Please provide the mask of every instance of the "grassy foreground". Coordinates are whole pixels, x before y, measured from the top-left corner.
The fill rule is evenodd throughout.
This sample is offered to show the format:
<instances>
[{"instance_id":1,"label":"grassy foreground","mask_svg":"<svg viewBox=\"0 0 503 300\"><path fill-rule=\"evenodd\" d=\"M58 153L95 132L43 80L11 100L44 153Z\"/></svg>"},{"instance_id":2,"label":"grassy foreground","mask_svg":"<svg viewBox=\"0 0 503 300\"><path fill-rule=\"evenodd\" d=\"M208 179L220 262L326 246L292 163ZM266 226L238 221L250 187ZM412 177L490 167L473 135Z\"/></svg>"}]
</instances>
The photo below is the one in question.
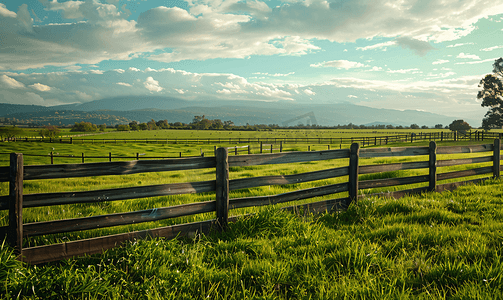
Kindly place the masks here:
<instances>
[{"instance_id":1,"label":"grassy foreground","mask_svg":"<svg viewBox=\"0 0 503 300\"><path fill-rule=\"evenodd\" d=\"M430 193L398 200L370 198L351 206L348 211L307 217L301 217L272 208L241 219L226 232L185 239L168 240L158 239L137 241L124 247L111 250L103 254L35 267L16 262L8 246L2 245L0 252L0 294L5 298L38 299L271 299L497 299L503 299L503 180L490 180L481 185L460 187L456 192Z\"/></svg>"}]
</instances>

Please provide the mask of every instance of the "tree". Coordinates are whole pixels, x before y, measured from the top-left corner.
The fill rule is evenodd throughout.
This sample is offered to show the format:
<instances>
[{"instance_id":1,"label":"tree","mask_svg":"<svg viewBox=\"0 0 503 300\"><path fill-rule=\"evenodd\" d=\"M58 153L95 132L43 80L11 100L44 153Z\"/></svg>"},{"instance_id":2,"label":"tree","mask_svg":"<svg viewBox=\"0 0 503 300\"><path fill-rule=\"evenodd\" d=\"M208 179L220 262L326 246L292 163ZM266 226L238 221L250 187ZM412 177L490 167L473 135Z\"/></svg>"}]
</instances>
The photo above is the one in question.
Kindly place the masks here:
<instances>
[{"instance_id":1,"label":"tree","mask_svg":"<svg viewBox=\"0 0 503 300\"><path fill-rule=\"evenodd\" d=\"M429 127L425 125L421 126L421 129L429 129Z\"/></svg>"},{"instance_id":2,"label":"tree","mask_svg":"<svg viewBox=\"0 0 503 300\"><path fill-rule=\"evenodd\" d=\"M480 82L478 86L484 88L477 93L477 98L482 100L481 106L490 108L482 121L482 127L484 130L488 130L492 128L501 128L503 125L503 83L501 79L503 78L503 58L500 58L494 61L493 68L493 74L487 74Z\"/></svg>"},{"instance_id":3,"label":"tree","mask_svg":"<svg viewBox=\"0 0 503 300\"><path fill-rule=\"evenodd\" d=\"M129 123L129 126L131 130L135 131L139 130L139 126L137 121L133 121Z\"/></svg>"},{"instance_id":4,"label":"tree","mask_svg":"<svg viewBox=\"0 0 503 300\"><path fill-rule=\"evenodd\" d=\"M9 139L22 135L24 131L21 128L13 126L12 127L8 126L10 127L0 127L0 137Z\"/></svg>"},{"instance_id":5,"label":"tree","mask_svg":"<svg viewBox=\"0 0 503 300\"><path fill-rule=\"evenodd\" d=\"M121 124L117 126L117 131L129 131L130 129L129 125L125 124Z\"/></svg>"},{"instance_id":6,"label":"tree","mask_svg":"<svg viewBox=\"0 0 503 300\"><path fill-rule=\"evenodd\" d=\"M60 130L59 128L55 126L49 125L50 126L46 126L40 130L39 131L38 133L43 139L44 137L55 138L59 136L60 136Z\"/></svg>"},{"instance_id":7,"label":"tree","mask_svg":"<svg viewBox=\"0 0 503 300\"><path fill-rule=\"evenodd\" d=\"M449 125L449 129L452 131L463 131L470 130L471 128L469 124L463 120L455 120Z\"/></svg>"},{"instance_id":8,"label":"tree","mask_svg":"<svg viewBox=\"0 0 503 300\"><path fill-rule=\"evenodd\" d=\"M99 125L99 130L104 132L106 129L106 124L103 124Z\"/></svg>"},{"instance_id":9,"label":"tree","mask_svg":"<svg viewBox=\"0 0 503 300\"><path fill-rule=\"evenodd\" d=\"M147 123L140 123L139 125L139 129L142 130L147 130L148 128L148 127Z\"/></svg>"},{"instance_id":10,"label":"tree","mask_svg":"<svg viewBox=\"0 0 503 300\"><path fill-rule=\"evenodd\" d=\"M80 132L88 132L97 131L98 129L96 125L89 122L85 122L83 121L79 123L75 122L75 123L70 131L75 132L75 131Z\"/></svg>"},{"instance_id":11,"label":"tree","mask_svg":"<svg viewBox=\"0 0 503 300\"><path fill-rule=\"evenodd\" d=\"M441 124L436 124L434 128L437 129L443 129L443 125Z\"/></svg>"},{"instance_id":12,"label":"tree","mask_svg":"<svg viewBox=\"0 0 503 300\"><path fill-rule=\"evenodd\" d=\"M415 124L411 124L410 127L412 129L419 129L420 128L419 125Z\"/></svg>"}]
</instances>

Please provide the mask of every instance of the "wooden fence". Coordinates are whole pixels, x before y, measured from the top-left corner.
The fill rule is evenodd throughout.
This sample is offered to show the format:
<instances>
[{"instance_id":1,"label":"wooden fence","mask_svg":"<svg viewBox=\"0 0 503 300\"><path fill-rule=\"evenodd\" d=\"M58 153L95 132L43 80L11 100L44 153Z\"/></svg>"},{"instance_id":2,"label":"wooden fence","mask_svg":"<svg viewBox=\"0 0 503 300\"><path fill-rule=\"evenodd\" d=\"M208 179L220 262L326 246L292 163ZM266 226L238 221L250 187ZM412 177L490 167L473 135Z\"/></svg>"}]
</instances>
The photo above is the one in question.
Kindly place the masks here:
<instances>
[{"instance_id":1,"label":"wooden fence","mask_svg":"<svg viewBox=\"0 0 503 300\"><path fill-rule=\"evenodd\" d=\"M386 145L390 143L403 142L410 142L427 140L430 141L479 141L498 139L502 139L502 133L476 131L463 133L450 131L448 132L411 133L381 136L357 137L331 137L315 138L311 137L301 138L207 138L187 138L161 139L157 138L133 139L77 139L72 137L62 138L48 138L24 137L9 139L13 141L61 143L79 144L88 143L96 144L101 143L146 143L169 144L220 144L224 143L233 144L245 143L249 144L256 143L278 144L281 142L285 144L341 144L346 144L359 143L362 147L370 145Z\"/></svg>"},{"instance_id":2,"label":"wooden fence","mask_svg":"<svg viewBox=\"0 0 503 300\"><path fill-rule=\"evenodd\" d=\"M291 152L229 156L227 148L218 148L215 157L205 157L157 160L127 161L75 164L23 166L23 154L11 153L10 158L10 167L0 167L0 182L9 182L9 195L0 197L0 210L9 210L9 226L0 227L0 238L7 237L8 242L14 247L22 260L34 264L49 262L86 254L98 253L137 238L156 237L172 238L194 232L207 232L213 227L224 231L234 218L229 218L229 210L247 207L269 205L347 192L345 197L283 208L289 210L303 209L312 212L319 212L345 208L363 194L358 196L358 190L423 183L427 186L386 193L384 195L397 198L406 194L453 189L468 182L475 182L500 175L500 140L496 139L493 144L437 147L434 141L427 147L372 148L361 149L356 142L348 149L344 149L304 152ZM215 180L196 182L178 183L76 192L68 192L23 194L23 181L30 180L131 174L142 173L201 169L213 167L216 171ZM67 204L94 203L150 197L207 192L215 192L215 200L123 213L23 224L22 217L24 208ZM23 248L23 238L160 220L210 212L215 212L217 218L200 222L190 223L42 246ZM298 174L229 179L229 167L236 167L343 159L349 162L347 166ZM233 190L273 185L285 185L333 178L347 176L347 182L333 184L272 195L230 199L229 192ZM359 175L391 171L427 169L429 175L367 180L359 180ZM425 156L427 160L375 165L361 165L361 158L376 157L419 156ZM459 159L437 160L437 154L473 153L492 152L487 156ZM472 166L469 170L439 173L437 167L484 163L493 162L490 166ZM490 177L437 185L437 180L445 180L484 174Z\"/></svg>"}]
</instances>

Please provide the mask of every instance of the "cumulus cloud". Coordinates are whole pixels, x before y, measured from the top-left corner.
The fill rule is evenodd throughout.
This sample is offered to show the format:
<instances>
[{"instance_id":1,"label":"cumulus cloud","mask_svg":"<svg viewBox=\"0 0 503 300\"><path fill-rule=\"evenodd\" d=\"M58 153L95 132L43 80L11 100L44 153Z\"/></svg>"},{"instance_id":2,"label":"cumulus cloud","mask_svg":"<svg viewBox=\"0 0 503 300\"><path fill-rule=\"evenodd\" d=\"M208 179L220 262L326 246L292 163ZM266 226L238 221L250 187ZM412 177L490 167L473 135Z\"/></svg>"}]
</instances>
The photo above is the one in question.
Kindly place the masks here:
<instances>
[{"instance_id":1,"label":"cumulus cloud","mask_svg":"<svg viewBox=\"0 0 503 300\"><path fill-rule=\"evenodd\" d=\"M115 84L123 86L131 87L133 85L126 83L122 82L118 82Z\"/></svg>"},{"instance_id":2,"label":"cumulus cloud","mask_svg":"<svg viewBox=\"0 0 503 300\"><path fill-rule=\"evenodd\" d=\"M311 64L310 66L315 68L322 67L332 67L340 69L345 69L347 70L353 68L358 68L365 67L365 65L361 63L357 62L350 61L344 60L335 60L333 61L323 62L315 64Z\"/></svg>"},{"instance_id":3,"label":"cumulus cloud","mask_svg":"<svg viewBox=\"0 0 503 300\"><path fill-rule=\"evenodd\" d=\"M28 86L38 91L42 92L46 92L51 90L51 87L40 83L35 83L35 84Z\"/></svg>"},{"instance_id":4,"label":"cumulus cloud","mask_svg":"<svg viewBox=\"0 0 503 300\"><path fill-rule=\"evenodd\" d=\"M431 63L434 65L447 63L450 61L448 60L439 59L433 62Z\"/></svg>"},{"instance_id":5,"label":"cumulus cloud","mask_svg":"<svg viewBox=\"0 0 503 300\"><path fill-rule=\"evenodd\" d=\"M25 85L22 83L6 75L1 75L0 77L0 81L6 88L15 89L21 89L25 88Z\"/></svg>"},{"instance_id":6,"label":"cumulus cloud","mask_svg":"<svg viewBox=\"0 0 503 300\"><path fill-rule=\"evenodd\" d=\"M314 40L326 40L338 42L353 42L358 39L387 38L395 40L360 48L358 50L384 49L388 46L397 45L412 50L419 55L424 55L433 48L430 43L452 41L471 33L475 28L474 24L481 18L503 13L503 5L490 0L447 0L443 2L411 0L401 3L379 0L328 1L322 0L296 1L279 1L274 8L269 2L224 0L218 1L188 0L186 9L175 7L155 7L141 13L137 20L129 20L130 11L119 1L104 2L95 0L77 1L40 0L46 11L58 13L70 23L34 25L27 5L22 3L17 12L10 11L5 4L0 4L0 35L2 39L0 46L0 69L11 69L18 70L48 66L67 66L75 64L95 64L105 60L128 60L140 56L162 62L173 62L185 60L203 60L217 58L246 58L252 55L303 55L320 50Z\"/></svg>"},{"instance_id":7,"label":"cumulus cloud","mask_svg":"<svg viewBox=\"0 0 503 300\"><path fill-rule=\"evenodd\" d=\"M159 92L165 89L159 86L159 82L153 79L153 77L148 77L146 81L144 83L145 88L152 92Z\"/></svg>"}]
</instances>

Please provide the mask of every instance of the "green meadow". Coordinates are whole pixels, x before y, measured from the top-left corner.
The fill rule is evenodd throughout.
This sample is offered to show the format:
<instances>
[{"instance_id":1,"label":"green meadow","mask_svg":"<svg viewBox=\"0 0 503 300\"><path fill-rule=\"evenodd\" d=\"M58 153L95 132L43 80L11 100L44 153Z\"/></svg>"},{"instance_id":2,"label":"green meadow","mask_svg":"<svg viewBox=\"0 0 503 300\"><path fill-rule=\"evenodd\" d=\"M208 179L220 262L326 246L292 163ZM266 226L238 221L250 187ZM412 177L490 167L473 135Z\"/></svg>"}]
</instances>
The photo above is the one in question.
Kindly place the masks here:
<instances>
[{"instance_id":1,"label":"green meadow","mask_svg":"<svg viewBox=\"0 0 503 300\"><path fill-rule=\"evenodd\" d=\"M29 266L16 261L10 248L3 244L0 253L0 293L7 298L34 299L234 299L402 299L411 298L444 299L503 299L502 235L502 180L490 180L480 185L469 185L452 192L426 194L394 200L371 197L353 204L347 211L306 217L280 211L279 207L294 204L288 203L271 207L248 208L231 211L231 215L253 214L238 219L227 232L172 240L155 239L135 242L102 254L38 266ZM123 144L87 144L31 143L1 143L0 153L55 154L55 163L79 163L81 152L88 156L134 156L137 152L149 156L177 156L181 151L184 156L212 155L213 147L234 145L206 145L133 143ZM24 181L24 194L88 190L169 183L214 180L216 172L212 169L82 178ZM26 223L132 211L215 199L213 193L158 197L90 204L68 205L23 209L23 219ZM141 229L212 219L215 214L201 214L180 218L104 229L29 238L25 239L24 248ZM347 159L269 166L235 167L230 170L231 179L272 175L301 173L348 165ZM312 182L231 191L231 198L278 194L289 191L348 181L345 177ZM408 170L371 175L361 175L360 180L427 174L427 170ZM362 158L360 165L426 160L426 157L401 158ZM283 147L287 151L325 150L327 145L291 144ZM51 163L48 157L26 155L25 165ZM199 136L230 133L226 132L179 131L179 134ZM417 185L359 191L364 194L421 186ZM342 194L294 202L298 204L347 196ZM120 138L131 133L111 132L93 137ZM474 153L473 154L439 155L439 159L474 157ZM440 167L438 172L462 170L469 166ZM0 227L8 224L8 215L4 210L0 215ZM167 133L174 134L174 129L145 132L156 135ZM388 145L395 146L426 146L426 142ZM8 195L8 183L1 183L0 195ZM8 155L0 155L0 166L8 165ZM56 152L60 155L73 155L79 158L58 158ZM107 159L89 159L85 162L109 161ZM255 132L229 132L244 135ZM326 133L308 130L313 135ZM448 141L439 145L454 145Z\"/></svg>"}]
</instances>

